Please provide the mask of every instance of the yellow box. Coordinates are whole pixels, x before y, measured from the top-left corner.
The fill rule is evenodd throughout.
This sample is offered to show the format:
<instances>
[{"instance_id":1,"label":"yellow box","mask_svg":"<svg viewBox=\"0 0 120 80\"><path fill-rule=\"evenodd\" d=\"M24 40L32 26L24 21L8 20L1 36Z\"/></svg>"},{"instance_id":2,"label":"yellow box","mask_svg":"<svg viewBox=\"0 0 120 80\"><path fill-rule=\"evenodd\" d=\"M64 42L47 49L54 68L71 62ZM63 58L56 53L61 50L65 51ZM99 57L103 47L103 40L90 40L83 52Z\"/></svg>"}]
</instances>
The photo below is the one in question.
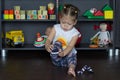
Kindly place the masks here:
<instances>
[{"instance_id":1,"label":"yellow box","mask_svg":"<svg viewBox=\"0 0 120 80\"><path fill-rule=\"evenodd\" d=\"M13 14L9 14L9 19L14 19L14 15Z\"/></svg>"},{"instance_id":2,"label":"yellow box","mask_svg":"<svg viewBox=\"0 0 120 80\"><path fill-rule=\"evenodd\" d=\"M113 19L113 11L111 10L107 10L105 11L104 12L104 18L107 19Z\"/></svg>"}]
</instances>

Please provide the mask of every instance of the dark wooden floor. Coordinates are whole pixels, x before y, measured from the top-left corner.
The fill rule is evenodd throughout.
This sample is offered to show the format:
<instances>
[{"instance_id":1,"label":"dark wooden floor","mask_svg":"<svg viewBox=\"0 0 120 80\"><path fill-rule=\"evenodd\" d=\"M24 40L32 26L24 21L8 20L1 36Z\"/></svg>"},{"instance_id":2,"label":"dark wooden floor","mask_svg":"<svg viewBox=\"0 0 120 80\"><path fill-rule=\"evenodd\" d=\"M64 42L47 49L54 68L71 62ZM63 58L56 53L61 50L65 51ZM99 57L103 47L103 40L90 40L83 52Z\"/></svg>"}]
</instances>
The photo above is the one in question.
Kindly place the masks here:
<instances>
[{"instance_id":1,"label":"dark wooden floor","mask_svg":"<svg viewBox=\"0 0 120 80\"><path fill-rule=\"evenodd\" d=\"M93 74L85 73L82 75L77 75L77 77L76 78L70 77L72 76L67 75L67 68L57 67L52 64L50 59L49 54L48 54L44 51L9 51L6 58L0 58L0 80L120 80L120 57L118 56L114 56L110 57L108 53L105 51L79 51L78 54L78 64L76 70L76 72L81 69L84 65L88 65L91 66L94 72Z\"/></svg>"}]
</instances>

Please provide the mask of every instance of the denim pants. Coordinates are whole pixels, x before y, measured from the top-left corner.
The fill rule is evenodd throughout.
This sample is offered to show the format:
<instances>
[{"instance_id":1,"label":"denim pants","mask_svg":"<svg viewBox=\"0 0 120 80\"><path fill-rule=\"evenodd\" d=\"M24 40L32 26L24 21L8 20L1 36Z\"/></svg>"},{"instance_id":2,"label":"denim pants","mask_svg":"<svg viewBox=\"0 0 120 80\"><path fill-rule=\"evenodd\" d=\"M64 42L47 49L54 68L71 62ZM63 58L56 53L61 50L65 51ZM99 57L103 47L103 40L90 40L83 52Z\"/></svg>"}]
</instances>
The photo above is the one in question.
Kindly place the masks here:
<instances>
[{"instance_id":1,"label":"denim pants","mask_svg":"<svg viewBox=\"0 0 120 80\"><path fill-rule=\"evenodd\" d=\"M63 57L58 56L58 54L50 54L52 61L53 64L57 66L68 67L69 67L70 64L72 64L76 66L77 64L77 55L73 53L71 53Z\"/></svg>"}]
</instances>

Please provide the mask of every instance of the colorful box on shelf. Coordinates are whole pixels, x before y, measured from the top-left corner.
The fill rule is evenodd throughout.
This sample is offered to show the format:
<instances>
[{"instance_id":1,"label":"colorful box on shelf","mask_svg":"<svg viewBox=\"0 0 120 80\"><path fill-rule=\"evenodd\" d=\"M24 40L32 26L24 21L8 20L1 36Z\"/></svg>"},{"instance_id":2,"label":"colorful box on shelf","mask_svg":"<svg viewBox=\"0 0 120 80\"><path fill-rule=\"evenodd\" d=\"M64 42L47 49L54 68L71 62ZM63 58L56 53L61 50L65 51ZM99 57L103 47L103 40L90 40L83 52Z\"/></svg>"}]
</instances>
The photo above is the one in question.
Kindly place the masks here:
<instances>
[{"instance_id":1,"label":"colorful box on shelf","mask_svg":"<svg viewBox=\"0 0 120 80\"><path fill-rule=\"evenodd\" d=\"M47 10L43 10L43 14L42 12L43 15L49 15L47 13L49 12Z\"/></svg>"},{"instance_id":2,"label":"colorful box on shelf","mask_svg":"<svg viewBox=\"0 0 120 80\"><path fill-rule=\"evenodd\" d=\"M30 15L27 15L27 19L30 19Z\"/></svg>"},{"instance_id":3,"label":"colorful box on shelf","mask_svg":"<svg viewBox=\"0 0 120 80\"><path fill-rule=\"evenodd\" d=\"M9 14L14 14L14 10L9 10Z\"/></svg>"},{"instance_id":4,"label":"colorful box on shelf","mask_svg":"<svg viewBox=\"0 0 120 80\"><path fill-rule=\"evenodd\" d=\"M25 15L25 10L20 10L20 14L23 15L21 14Z\"/></svg>"},{"instance_id":5,"label":"colorful box on shelf","mask_svg":"<svg viewBox=\"0 0 120 80\"><path fill-rule=\"evenodd\" d=\"M9 14L3 14L3 19L9 19Z\"/></svg>"},{"instance_id":6,"label":"colorful box on shelf","mask_svg":"<svg viewBox=\"0 0 120 80\"><path fill-rule=\"evenodd\" d=\"M14 15L13 14L9 14L9 19L14 19Z\"/></svg>"},{"instance_id":7,"label":"colorful box on shelf","mask_svg":"<svg viewBox=\"0 0 120 80\"><path fill-rule=\"evenodd\" d=\"M3 19L14 19L14 10L4 10Z\"/></svg>"},{"instance_id":8,"label":"colorful box on shelf","mask_svg":"<svg viewBox=\"0 0 120 80\"><path fill-rule=\"evenodd\" d=\"M37 15L37 10L32 10L32 13L30 14Z\"/></svg>"},{"instance_id":9,"label":"colorful box on shelf","mask_svg":"<svg viewBox=\"0 0 120 80\"><path fill-rule=\"evenodd\" d=\"M107 19L113 19L113 11L112 10L110 11L104 11L104 18Z\"/></svg>"},{"instance_id":10,"label":"colorful box on shelf","mask_svg":"<svg viewBox=\"0 0 120 80\"><path fill-rule=\"evenodd\" d=\"M46 10L46 6L40 6L40 10Z\"/></svg>"},{"instance_id":11,"label":"colorful box on shelf","mask_svg":"<svg viewBox=\"0 0 120 80\"><path fill-rule=\"evenodd\" d=\"M42 10L38 10L38 15L42 15L43 11Z\"/></svg>"},{"instance_id":12,"label":"colorful box on shelf","mask_svg":"<svg viewBox=\"0 0 120 80\"><path fill-rule=\"evenodd\" d=\"M90 10L86 10L84 14L82 15L84 16L90 19L94 18L92 19L98 18L109 19L113 19L113 11L111 7L107 4L103 7L103 9L102 10L98 10L95 8L91 8Z\"/></svg>"},{"instance_id":13,"label":"colorful box on shelf","mask_svg":"<svg viewBox=\"0 0 120 80\"><path fill-rule=\"evenodd\" d=\"M20 16L20 14L16 14L18 15L15 15L15 19L21 19Z\"/></svg>"},{"instance_id":14,"label":"colorful box on shelf","mask_svg":"<svg viewBox=\"0 0 120 80\"><path fill-rule=\"evenodd\" d=\"M37 15L33 15L33 19L37 19Z\"/></svg>"},{"instance_id":15,"label":"colorful box on shelf","mask_svg":"<svg viewBox=\"0 0 120 80\"><path fill-rule=\"evenodd\" d=\"M21 14L20 17L20 19L26 19L25 16L25 14Z\"/></svg>"},{"instance_id":16,"label":"colorful box on shelf","mask_svg":"<svg viewBox=\"0 0 120 80\"><path fill-rule=\"evenodd\" d=\"M25 10L20 10L20 19L26 19Z\"/></svg>"},{"instance_id":17,"label":"colorful box on shelf","mask_svg":"<svg viewBox=\"0 0 120 80\"><path fill-rule=\"evenodd\" d=\"M56 15L49 15L49 19L56 19Z\"/></svg>"},{"instance_id":18,"label":"colorful box on shelf","mask_svg":"<svg viewBox=\"0 0 120 80\"><path fill-rule=\"evenodd\" d=\"M9 10L4 10L4 14L9 14Z\"/></svg>"},{"instance_id":19,"label":"colorful box on shelf","mask_svg":"<svg viewBox=\"0 0 120 80\"><path fill-rule=\"evenodd\" d=\"M27 10L27 15L31 15L32 14L32 10Z\"/></svg>"},{"instance_id":20,"label":"colorful box on shelf","mask_svg":"<svg viewBox=\"0 0 120 80\"><path fill-rule=\"evenodd\" d=\"M20 6L14 6L14 10L20 10Z\"/></svg>"},{"instance_id":21,"label":"colorful box on shelf","mask_svg":"<svg viewBox=\"0 0 120 80\"><path fill-rule=\"evenodd\" d=\"M33 19L33 15L30 15L30 19Z\"/></svg>"},{"instance_id":22,"label":"colorful box on shelf","mask_svg":"<svg viewBox=\"0 0 120 80\"><path fill-rule=\"evenodd\" d=\"M14 10L14 13L15 15L20 14L20 10Z\"/></svg>"},{"instance_id":23,"label":"colorful box on shelf","mask_svg":"<svg viewBox=\"0 0 120 80\"><path fill-rule=\"evenodd\" d=\"M38 19L48 19L48 15L38 15Z\"/></svg>"}]
</instances>

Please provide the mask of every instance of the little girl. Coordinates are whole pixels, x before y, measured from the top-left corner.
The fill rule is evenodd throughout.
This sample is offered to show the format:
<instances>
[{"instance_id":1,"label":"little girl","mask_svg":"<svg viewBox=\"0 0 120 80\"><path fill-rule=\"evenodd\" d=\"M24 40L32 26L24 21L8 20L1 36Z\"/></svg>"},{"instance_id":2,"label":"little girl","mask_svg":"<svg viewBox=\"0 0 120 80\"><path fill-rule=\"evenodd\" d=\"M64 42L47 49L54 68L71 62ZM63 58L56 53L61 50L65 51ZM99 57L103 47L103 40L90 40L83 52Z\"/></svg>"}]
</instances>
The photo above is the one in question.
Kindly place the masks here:
<instances>
[{"instance_id":1,"label":"little girl","mask_svg":"<svg viewBox=\"0 0 120 80\"><path fill-rule=\"evenodd\" d=\"M54 26L51 31L50 35L49 35L45 44L45 47L46 49L50 54L53 64L57 66L61 66L68 67L68 74L69 74L75 77L76 76L75 72L75 68L77 63L77 57L76 53L77 53L76 49L74 48L77 40L80 35L81 35L78 30L74 27L77 22L78 13L79 9L74 6L70 4L65 4L63 10L61 12L60 20L60 24L58 24L54 25ZM53 54L52 51L54 47L53 45L56 41L60 41L62 44L62 51L60 48L58 54Z\"/></svg>"}]
</instances>

